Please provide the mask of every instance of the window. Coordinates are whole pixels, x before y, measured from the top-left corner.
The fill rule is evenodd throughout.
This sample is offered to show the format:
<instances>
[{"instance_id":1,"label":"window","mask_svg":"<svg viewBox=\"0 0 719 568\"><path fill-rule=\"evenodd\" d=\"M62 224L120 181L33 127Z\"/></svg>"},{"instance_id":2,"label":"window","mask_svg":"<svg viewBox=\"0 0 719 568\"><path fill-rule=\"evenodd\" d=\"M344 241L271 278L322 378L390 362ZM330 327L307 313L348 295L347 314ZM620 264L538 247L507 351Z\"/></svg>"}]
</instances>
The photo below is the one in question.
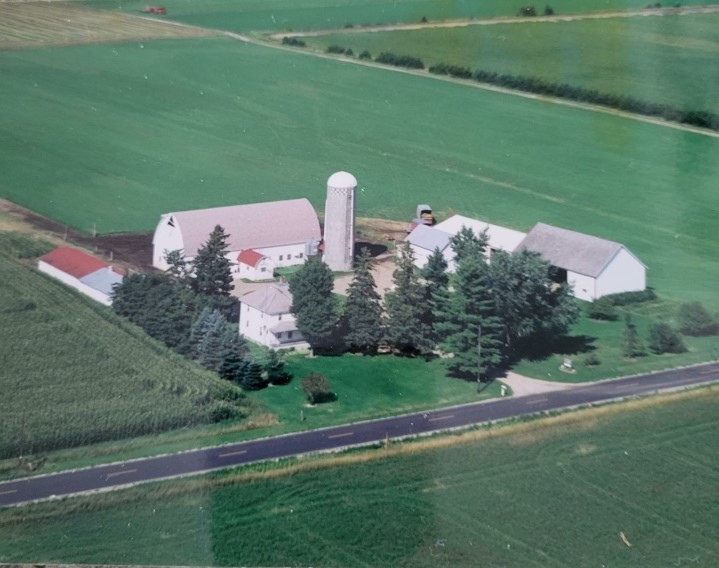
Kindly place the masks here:
<instances>
[{"instance_id":1,"label":"window","mask_svg":"<svg viewBox=\"0 0 719 568\"><path fill-rule=\"evenodd\" d=\"M296 258L303 258L303 253L300 253L296 255Z\"/></svg>"},{"instance_id":2,"label":"window","mask_svg":"<svg viewBox=\"0 0 719 568\"><path fill-rule=\"evenodd\" d=\"M282 321L282 314L279 314L278 319L278 321Z\"/></svg>"},{"instance_id":3,"label":"window","mask_svg":"<svg viewBox=\"0 0 719 568\"><path fill-rule=\"evenodd\" d=\"M279 255L279 261L282 261L283 259L283 255Z\"/></svg>"},{"instance_id":4,"label":"window","mask_svg":"<svg viewBox=\"0 0 719 568\"><path fill-rule=\"evenodd\" d=\"M287 334L287 338L290 339L291 339L293 335L293 331L288 331Z\"/></svg>"}]
</instances>

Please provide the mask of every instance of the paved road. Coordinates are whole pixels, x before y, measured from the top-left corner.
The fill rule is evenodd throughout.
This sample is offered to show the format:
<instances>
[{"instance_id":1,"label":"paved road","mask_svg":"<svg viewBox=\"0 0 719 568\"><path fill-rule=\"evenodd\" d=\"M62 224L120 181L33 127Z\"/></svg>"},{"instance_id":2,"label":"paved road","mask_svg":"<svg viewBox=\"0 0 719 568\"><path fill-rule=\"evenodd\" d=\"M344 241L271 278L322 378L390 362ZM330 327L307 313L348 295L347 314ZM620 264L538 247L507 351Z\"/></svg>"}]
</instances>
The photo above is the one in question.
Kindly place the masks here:
<instances>
[{"instance_id":1,"label":"paved road","mask_svg":"<svg viewBox=\"0 0 719 568\"><path fill-rule=\"evenodd\" d=\"M601 382L575 388L519 397L513 397L441 409L433 411L346 425L158 457L136 460L62 473L38 476L14 481L0 483L0 506L8 506L98 490L108 490L127 485L216 470L249 463L378 442L388 437L392 439L465 426L546 411L602 402L624 397L674 389L711 382L719 381L719 362L709 364L610 381Z\"/></svg>"}]
</instances>

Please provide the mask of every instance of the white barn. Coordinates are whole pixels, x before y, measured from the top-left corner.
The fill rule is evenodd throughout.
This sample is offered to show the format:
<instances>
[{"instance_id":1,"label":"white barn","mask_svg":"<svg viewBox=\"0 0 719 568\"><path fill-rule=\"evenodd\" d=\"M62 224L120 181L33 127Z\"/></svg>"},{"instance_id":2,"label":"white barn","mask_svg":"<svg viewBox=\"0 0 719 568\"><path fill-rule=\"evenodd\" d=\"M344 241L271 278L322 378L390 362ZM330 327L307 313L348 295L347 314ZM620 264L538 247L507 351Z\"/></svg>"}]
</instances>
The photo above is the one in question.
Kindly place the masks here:
<instances>
[{"instance_id":1,"label":"white barn","mask_svg":"<svg viewBox=\"0 0 719 568\"><path fill-rule=\"evenodd\" d=\"M517 249L537 252L546 260L559 270L558 280L567 282L573 286L574 296L581 300L592 301L606 295L623 292L644 290L646 286L646 266L622 244L569 230L555 227L538 222Z\"/></svg>"},{"instance_id":2,"label":"white barn","mask_svg":"<svg viewBox=\"0 0 719 568\"><path fill-rule=\"evenodd\" d=\"M217 225L221 225L229 236L227 257L237 273L238 254L251 249L269 260L274 267L284 267L303 263L307 255L314 250L321 239L319 220L313 207L306 198L168 213L161 216L153 237L153 266L165 270L169 267L165 258L168 251L183 250L185 260L191 261Z\"/></svg>"},{"instance_id":3,"label":"white barn","mask_svg":"<svg viewBox=\"0 0 719 568\"><path fill-rule=\"evenodd\" d=\"M87 296L107 306L111 306L112 300L113 286L122 282L123 276L119 270L83 251L69 247L59 247L38 259L38 270L52 277L77 290Z\"/></svg>"},{"instance_id":4,"label":"white barn","mask_svg":"<svg viewBox=\"0 0 719 568\"><path fill-rule=\"evenodd\" d=\"M292 297L286 283L272 283L261 287L242 296L240 310L239 333L248 339L265 346L276 349L295 347L304 348L309 346L297 329L294 316L290 311L292 303Z\"/></svg>"},{"instance_id":5,"label":"white barn","mask_svg":"<svg viewBox=\"0 0 719 568\"><path fill-rule=\"evenodd\" d=\"M406 239L410 244L415 257L415 265L420 268L424 267L428 258L436 248L439 248L448 264L448 272L454 272L454 254L451 247L450 239L465 227L470 228L476 235L486 231L488 239L488 248L485 253L489 260L493 251L513 252L526 237L526 233L491 224L459 215L455 215L432 227L424 225L417 225Z\"/></svg>"}]
</instances>

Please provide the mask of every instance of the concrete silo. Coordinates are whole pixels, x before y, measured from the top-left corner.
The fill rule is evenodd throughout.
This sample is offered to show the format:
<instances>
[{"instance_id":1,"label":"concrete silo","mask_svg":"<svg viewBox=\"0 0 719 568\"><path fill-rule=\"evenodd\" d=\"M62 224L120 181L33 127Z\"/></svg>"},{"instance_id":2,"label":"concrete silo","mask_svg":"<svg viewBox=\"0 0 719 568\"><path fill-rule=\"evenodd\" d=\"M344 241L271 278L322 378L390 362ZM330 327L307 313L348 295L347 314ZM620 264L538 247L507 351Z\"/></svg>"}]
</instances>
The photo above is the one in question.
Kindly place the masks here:
<instances>
[{"instance_id":1,"label":"concrete silo","mask_svg":"<svg viewBox=\"0 0 719 568\"><path fill-rule=\"evenodd\" d=\"M355 194L357 182L353 175L343 171L334 173L328 180L324 222L324 262L334 271L350 271L353 267L353 259L355 232Z\"/></svg>"}]
</instances>

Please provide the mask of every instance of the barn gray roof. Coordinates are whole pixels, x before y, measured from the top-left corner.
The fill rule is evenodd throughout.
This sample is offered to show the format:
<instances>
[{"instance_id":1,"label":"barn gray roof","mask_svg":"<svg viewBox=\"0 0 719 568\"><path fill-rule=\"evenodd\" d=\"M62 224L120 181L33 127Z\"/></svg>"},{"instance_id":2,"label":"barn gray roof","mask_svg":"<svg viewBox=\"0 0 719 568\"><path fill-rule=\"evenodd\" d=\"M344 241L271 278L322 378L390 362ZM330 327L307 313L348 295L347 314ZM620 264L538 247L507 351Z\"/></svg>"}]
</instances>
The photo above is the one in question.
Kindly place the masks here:
<instances>
[{"instance_id":1,"label":"barn gray roof","mask_svg":"<svg viewBox=\"0 0 719 568\"><path fill-rule=\"evenodd\" d=\"M106 268L102 268L80 279L81 282L94 289L108 295L112 294L114 285L122 283L123 276L112 270L112 269L108 267Z\"/></svg>"},{"instance_id":2,"label":"barn gray roof","mask_svg":"<svg viewBox=\"0 0 719 568\"><path fill-rule=\"evenodd\" d=\"M525 250L537 252L546 260L556 267L592 277L597 277L622 248L627 249L622 244L593 236L541 223L537 223L518 247L518 251Z\"/></svg>"},{"instance_id":3,"label":"barn gray roof","mask_svg":"<svg viewBox=\"0 0 719 568\"><path fill-rule=\"evenodd\" d=\"M302 243L312 240L320 241L321 237L319 220L313 207L306 198L176 212L162 217L167 218L172 217L181 230L185 254L190 257L194 257L201 246L206 243L212 230L219 224L229 234L228 247L230 251L235 251Z\"/></svg>"},{"instance_id":4,"label":"barn gray roof","mask_svg":"<svg viewBox=\"0 0 719 568\"><path fill-rule=\"evenodd\" d=\"M421 224L416 226L410 234L405 239L413 245L433 252L437 247L442 252L450 243L451 235L443 231Z\"/></svg>"},{"instance_id":5,"label":"barn gray roof","mask_svg":"<svg viewBox=\"0 0 719 568\"><path fill-rule=\"evenodd\" d=\"M270 315L275 315L289 313L292 303L292 296L289 291L287 284L268 284L257 289L242 296L240 302Z\"/></svg>"}]
</instances>

